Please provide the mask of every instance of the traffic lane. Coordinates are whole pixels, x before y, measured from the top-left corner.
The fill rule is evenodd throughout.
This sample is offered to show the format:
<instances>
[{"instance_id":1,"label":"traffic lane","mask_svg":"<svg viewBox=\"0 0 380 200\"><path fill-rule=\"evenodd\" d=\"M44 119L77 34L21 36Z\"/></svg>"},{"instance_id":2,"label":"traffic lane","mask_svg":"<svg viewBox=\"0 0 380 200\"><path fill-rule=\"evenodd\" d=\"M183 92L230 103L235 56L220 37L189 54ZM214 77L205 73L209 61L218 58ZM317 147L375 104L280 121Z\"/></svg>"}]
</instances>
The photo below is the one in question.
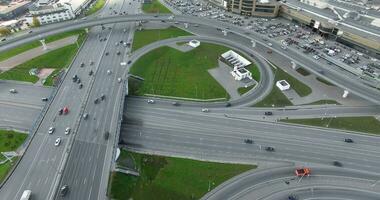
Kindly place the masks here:
<instances>
[{"instance_id":1,"label":"traffic lane","mask_svg":"<svg viewBox=\"0 0 380 200\"><path fill-rule=\"evenodd\" d=\"M234 177L221 184L201 198L202 200L209 199L209 200L216 199L265 199L269 197L273 197L269 199L277 199L275 195L284 191L289 194L292 194L288 191L299 189L303 187L316 187L321 184L324 185L350 187L366 189L369 193L374 188L367 188L376 180L377 176L369 173L364 173L350 170L334 168L329 168L313 166L311 168L311 176L300 178L295 176L294 171L296 167L289 166L291 167L280 167L249 171ZM352 184L349 183L351 180Z\"/></svg>"},{"instance_id":2,"label":"traffic lane","mask_svg":"<svg viewBox=\"0 0 380 200\"><path fill-rule=\"evenodd\" d=\"M316 198L327 199L360 199L373 200L377 200L380 194L378 193L354 189L345 187L341 188L336 187L330 188L327 186L314 186L311 193L311 188L309 188L295 189L290 191L286 191L285 194L281 193L275 196L269 197L275 200L279 200L286 199L288 196L289 192L297 197L301 199L312 199L318 197Z\"/></svg>"},{"instance_id":3,"label":"traffic lane","mask_svg":"<svg viewBox=\"0 0 380 200\"><path fill-rule=\"evenodd\" d=\"M247 151L247 144L244 144L244 139L251 138L255 141L255 145L250 145L248 152L253 150L259 152L263 151L268 157L274 156L274 158L279 159L283 157L308 162L320 162L331 165L334 160L340 160L348 167L359 168L358 163L362 163L364 167L373 169L376 165L379 158L378 149L376 142L366 144L361 141L354 145L344 143L342 139L319 139L320 132L330 137L335 135L339 135L339 132L328 131L308 128L293 127L284 125L278 125L253 122L248 122L243 120L215 118L199 115L186 117L179 115L170 115L167 113L153 113L141 115L129 110L129 115L135 116L125 119L126 125L123 123L123 131L129 130L126 136L123 136L124 142L139 143L172 143L177 146L194 146L198 148L206 148L207 144L211 147L222 151L224 147L234 151ZM263 149L266 146L272 146L279 150L272 154L260 149L260 145ZM287 130L291 128L285 135L283 130ZM224 135L229 136L218 141ZM352 152L348 157L347 152ZM340 138L345 138L341 136L334 136Z\"/></svg>"},{"instance_id":4,"label":"traffic lane","mask_svg":"<svg viewBox=\"0 0 380 200\"><path fill-rule=\"evenodd\" d=\"M42 100L42 98L49 98L53 90L53 88L47 87L33 86L35 85L14 82L8 81L1 81L0 84L1 85L0 90L0 102L4 102L13 103L23 104L33 106L37 106L42 107L46 104ZM18 92L16 93L10 93L9 89L14 89Z\"/></svg>"},{"instance_id":5,"label":"traffic lane","mask_svg":"<svg viewBox=\"0 0 380 200\"><path fill-rule=\"evenodd\" d=\"M199 102L198 107L190 106L190 107L185 104L178 106L173 106L173 100L162 99L158 98L130 96L126 100L134 106L132 107L145 107L155 109L174 109L189 112L202 112L202 108L207 108L209 114L217 114L222 115L226 114L231 116L236 115L243 116L248 119L261 119L265 116L265 119L274 119L287 117L292 118L304 118L345 116L377 116L380 112L380 106L338 106L330 105L308 106L292 106L281 108L274 108L270 107L266 108L256 107L208 107L208 103ZM272 115L265 115L266 112L272 112ZM147 103L150 99L155 101L152 103Z\"/></svg>"},{"instance_id":6,"label":"traffic lane","mask_svg":"<svg viewBox=\"0 0 380 200\"><path fill-rule=\"evenodd\" d=\"M139 102L136 102L128 97L125 104L126 108L124 112L124 117L128 118L132 116L131 113L139 116L139 121L147 120L155 116L159 120L166 118L174 120L182 121L185 123L202 124L215 125L215 126L228 124L237 128L238 129L240 128L240 124L244 123L250 126L255 126L254 130L266 133L266 130L271 130L276 129L278 133L275 132L271 134L277 134L273 137L280 137L282 134L280 130L286 129L290 134L285 136L292 139L302 138L306 138L306 141L319 141L323 143L341 144L345 138L349 138L353 139L355 143L365 146L370 149L379 142L379 137L368 135L350 134L345 132L328 129L321 129L317 127L307 128L285 124L281 124L263 121L244 119L238 115L225 116L225 115L209 113L202 113L198 108L194 111L187 109L189 108L183 109L174 106L166 108L165 107L147 106L140 106ZM235 109L240 111L241 109Z\"/></svg>"},{"instance_id":7,"label":"traffic lane","mask_svg":"<svg viewBox=\"0 0 380 200\"><path fill-rule=\"evenodd\" d=\"M6 129L15 129L24 132L29 132L32 127L33 126L36 119L39 115L42 109L42 108L37 109L33 108L25 107L16 107L11 105L3 104L0 103L0 127Z\"/></svg>"}]
</instances>

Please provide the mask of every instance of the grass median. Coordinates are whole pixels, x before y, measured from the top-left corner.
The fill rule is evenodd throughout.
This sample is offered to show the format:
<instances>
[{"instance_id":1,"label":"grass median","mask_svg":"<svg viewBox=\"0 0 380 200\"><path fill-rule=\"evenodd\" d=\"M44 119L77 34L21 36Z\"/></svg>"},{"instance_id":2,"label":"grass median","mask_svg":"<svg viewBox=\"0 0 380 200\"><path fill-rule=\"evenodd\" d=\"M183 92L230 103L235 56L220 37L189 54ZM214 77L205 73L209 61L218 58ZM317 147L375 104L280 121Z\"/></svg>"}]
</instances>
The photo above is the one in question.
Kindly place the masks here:
<instances>
[{"instance_id":1,"label":"grass median","mask_svg":"<svg viewBox=\"0 0 380 200\"><path fill-rule=\"evenodd\" d=\"M133 45L132 47L132 51L134 51L144 46L157 41L166 39L171 38L173 38L181 36L186 36L193 35L181 29L174 27L170 27L166 29L156 29L136 31L134 35Z\"/></svg>"},{"instance_id":2,"label":"grass median","mask_svg":"<svg viewBox=\"0 0 380 200\"><path fill-rule=\"evenodd\" d=\"M142 8L143 12L148 13L161 13L163 14L172 13L171 11L157 0L152 0L151 3L143 3Z\"/></svg>"},{"instance_id":3,"label":"grass median","mask_svg":"<svg viewBox=\"0 0 380 200\"><path fill-rule=\"evenodd\" d=\"M222 86L209 74L207 70L218 66L218 57L229 49L228 47L206 43L202 43L200 46L187 52L182 52L176 49L166 46L155 49L141 57L131 68L130 73L144 78L146 80L138 83L134 82L131 82L130 87L130 93L134 95L143 95L148 94L197 99L206 99L229 98L228 94Z\"/></svg>"},{"instance_id":4,"label":"grass median","mask_svg":"<svg viewBox=\"0 0 380 200\"><path fill-rule=\"evenodd\" d=\"M151 199L160 200L177 199L186 200L199 199L205 194L223 182L243 172L256 168L256 166L252 165L227 164L210 162L206 162L187 159L148 155L122 151L118 163L121 164L120 159L128 163L132 163L140 174L138 177L124 174L118 172L112 174L111 181L111 198L120 200L129 199L140 200Z\"/></svg>"},{"instance_id":5,"label":"grass median","mask_svg":"<svg viewBox=\"0 0 380 200\"><path fill-rule=\"evenodd\" d=\"M78 38L78 44L72 44L52 51L37 57L36 57L9 70L0 74L0 79L9 80L13 80L29 82L35 83L40 79L36 76L30 75L29 71L34 68L40 69L45 68L50 68L55 69L53 73L48 77L45 85L53 85L53 77L62 69L68 67L75 55L78 50L78 46L80 46L83 42L86 36L86 32L82 31Z\"/></svg>"},{"instance_id":6,"label":"grass median","mask_svg":"<svg viewBox=\"0 0 380 200\"><path fill-rule=\"evenodd\" d=\"M106 2L106 0L97 0L85 14L87 16L91 15L95 13L101 9L102 8L103 8Z\"/></svg>"},{"instance_id":7,"label":"grass median","mask_svg":"<svg viewBox=\"0 0 380 200\"><path fill-rule=\"evenodd\" d=\"M20 146L21 146L27 137L27 134L17 132L13 131L4 130L0 130L0 152L3 152L14 151ZM16 161L17 157L12 159L13 162L9 162L9 161L3 164L0 164L0 184L9 172L11 168ZM5 157L1 155L0 155L2 161Z\"/></svg>"},{"instance_id":8,"label":"grass median","mask_svg":"<svg viewBox=\"0 0 380 200\"><path fill-rule=\"evenodd\" d=\"M375 134L380 134L380 121L375 118L371 116L366 116L368 117L336 117L338 118L330 117L326 117L322 119L321 118L303 119L285 119L281 120L282 122L300 124L313 126L324 127L353 131L368 133Z\"/></svg>"},{"instance_id":9,"label":"grass median","mask_svg":"<svg viewBox=\"0 0 380 200\"><path fill-rule=\"evenodd\" d=\"M41 46L41 43L37 40L17 47L4 52L0 53L0 61L2 61L12 57L29 50ZM45 41L47 44L53 42L70 36L83 34L84 30L73 30L75 31L71 31L58 34L46 37L45 40Z\"/></svg>"},{"instance_id":10,"label":"grass median","mask_svg":"<svg viewBox=\"0 0 380 200\"><path fill-rule=\"evenodd\" d=\"M275 78L275 83L280 80L286 80L290 85L292 89L294 89L299 96L302 97L309 95L312 91L310 87L295 78L277 66L275 70L274 68ZM274 85L272 89L272 90L268 96L267 96L261 101L254 105L256 107L281 107L294 105L291 102L275 84Z\"/></svg>"}]
</instances>

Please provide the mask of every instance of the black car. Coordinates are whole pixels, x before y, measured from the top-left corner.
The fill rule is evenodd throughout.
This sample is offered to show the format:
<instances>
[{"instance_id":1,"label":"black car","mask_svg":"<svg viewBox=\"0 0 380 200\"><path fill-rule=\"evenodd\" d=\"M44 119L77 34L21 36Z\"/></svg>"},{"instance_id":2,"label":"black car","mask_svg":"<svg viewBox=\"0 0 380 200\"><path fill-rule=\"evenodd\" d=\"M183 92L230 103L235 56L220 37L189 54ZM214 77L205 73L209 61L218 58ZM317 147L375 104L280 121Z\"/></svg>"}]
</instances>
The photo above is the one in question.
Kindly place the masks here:
<instances>
[{"instance_id":1,"label":"black car","mask_svg":"<svg viewBox=\"0 0 380 200\"><path fill-rule=\"evenodd\" d=\"M84 67L85 64L82 62L80 65L80 67Z\"/></svg>"},{"instance_id":2,"label":"black car","mask_svg":"<svg viewBox=\"0 0 380 200\"><path fill-rule=\"evenodd\" d=\"M44 101L48 101L48 98L43 98L40 100Z\"/></svg>"},{"instance_id":3,"label":"black car","mask_svg":"<svg viewBox=\"0 0 380 200\"><path fill-rule=\"evenodd\" d=\"M350 138L346 138L345 137L344 142L349 143L353 143L354 141Z\"/></svg>"},{"instance_id":4,"label":"black car","mask_svg":"<svg viewBox=\"0 0 380 200\"><path fill-rule=\"evenodd\" d=\"M99 98L96 98L94 101L95 104L98 104L99 102Z\"/></svg>"},{"instance_id":5,"label":"black car","mask_svg":"<svg viewBox=\"0 0 380 200\"><path fill-rule=\"evenodd\" d=\"M90 76L93 75L93 71L91 70L89 73Z\"/></svg>"},{"instance_id":6,"label":"black car","mask_svg":"<svg viewBox=\"0 0 380 200\"><path fill-rule=\"evenodd\" d=\"M231 103L227 102L229 103L226 103L225 107L230 107L231 105Z\"/></svg>"},{"instance_id":7,"label":"black car","mask_svg":"<svg viewBox=\"0 0 380 200\"><path fill-rule=\"evenodd\" d=\"M72 78L74 82L77 80L78 76L76 75L75 74Z\"/></svg>"},{"instance_id":8,"label":"black car","mask_svg":"<svg viewBox=\"0 0 380 200\"><path fill-rule=\"evenodd\" d=\"M83 84L82 83L79 85L79 89L82 89L83 88Z\"/></svg>"},{"instance_id":9,"label":"black car","mask_svg":"<svg viewBox=\"0 0 380 200\"><path fill-rule=\"evenodd\" d=\"M100 98L102 99L100 100L105 100L105 94L102 94Z\"/></svg>"},{"instance_id":10,"label":"black car","mask_svg":"<svg viewBox=\"0 0 380 200\"><path fill-rule=\"evenodd\" d=\"M265 146L265 150L269 152L272 152L276 150L272 147L268 147L270 146L266 147Z\"/></svg>"},{"instance_id":11,"label":"black car","mask_svg":"<svg viewBox=\"0 0 380 200\"><path fill-rule=\"evenodd\" d=\"M264 111L264 115L269 116L274 114L270 111L266 111L265 113Z\"/></svg>"},{"instance_id":12,"label":"black car","mask_svg":"<svg viewBox=\"0 0 380 200\"><path fill-rule=\"evenodd\" d=\"M59 115L62 115L63 114L63 110L62 107L59 111Z\"/></svg>"},{"instance_id":13,"label":"black car","mask_svg":"<svg viewBox=\"0 0 380 200\"><path fill-rule=\"evenodd\" d=\"M120 55L122 53L119 51L118 50L117 55Z\"/></svg>"},{"instance_id":14,"label":"black car","mask_svg":"<svg viewBox=\"0 0 380 200\"><path fill-rule=\"evenodd\" d=\"M68 192L69 188L68 185L65 185L60 188L60 192L59 193L61 197L65 196Z\"/></svg>"},{"instance_id":15,"label":"black car","mask_svg":"<svg viewBox=\"0 0 380 200\"><path fill-rule=\"evenodd\" d=\"M132 61L130 59L127 63L127 64L131 64Z\"/></svg>"},{"instance_id":16,"label":"black car","mask_svg":"<svg viewBox=\"0 0 380 200\"><path fill-rule=\"evenodd\" d=\"M107 132L105 132L104 137L105 140L108 140L110 134L107 130Z\"/></svg>"},{"instance_id":17,"label":"black car","mask_svg":"<svg viewBox=\"0 0 380 200\"><path fill-rule=\"evenodd\" d=\"M251 139L246 139L243 141L247 144L253 144L253 140Z\"/></svg>"},{"instance_id":18,"label":"black car","mask_svg":"<svg viewBox=\"0 0 380 200\"><path fill-rule=\"evenodd\" d=\"M109 52L106 52L105 55L108 56L109 54Z\"/></svg>"},{"instance_id":19,"label":"black car","mask_svg":"<svg viewBox=\"0 0 380 200\"><path fill-rule=\"evenodd\" d=\"M337 167L341 167L344 165L342 163L338 161L334 161L333 164L333 165Z\"/></svg>"},{"instance_id":20,"label":"black car","mask_svg":"<svg viewBox=\"0 0 380 200\"><path fill-rule=\"evenodd\" d=\"M289 195L291 196L288 196L288 200L297 200L299 199L295 196L293 195Z\"/></svg>"}]
</instances>

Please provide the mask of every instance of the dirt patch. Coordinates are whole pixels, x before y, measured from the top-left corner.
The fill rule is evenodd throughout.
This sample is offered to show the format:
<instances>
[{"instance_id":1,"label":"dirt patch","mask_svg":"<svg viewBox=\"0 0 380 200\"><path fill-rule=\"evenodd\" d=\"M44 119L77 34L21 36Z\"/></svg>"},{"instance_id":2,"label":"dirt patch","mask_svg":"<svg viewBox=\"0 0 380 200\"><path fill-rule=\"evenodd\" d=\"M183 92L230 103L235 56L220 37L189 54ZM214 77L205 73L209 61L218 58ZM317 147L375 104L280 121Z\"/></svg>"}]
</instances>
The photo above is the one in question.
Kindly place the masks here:
<instances>
[{"instance_id":1,"label":"dirt patch","mask_svg":"<svg viewBox=\"0 0 380 200\"><path fill-rule=\"evenodd\" d=\"M38 75L36 75L40 78L38 79L45 79L56 69L48 68L42 68L44 69L40 69L40 71Z\"/></svg>"}]
</instances>

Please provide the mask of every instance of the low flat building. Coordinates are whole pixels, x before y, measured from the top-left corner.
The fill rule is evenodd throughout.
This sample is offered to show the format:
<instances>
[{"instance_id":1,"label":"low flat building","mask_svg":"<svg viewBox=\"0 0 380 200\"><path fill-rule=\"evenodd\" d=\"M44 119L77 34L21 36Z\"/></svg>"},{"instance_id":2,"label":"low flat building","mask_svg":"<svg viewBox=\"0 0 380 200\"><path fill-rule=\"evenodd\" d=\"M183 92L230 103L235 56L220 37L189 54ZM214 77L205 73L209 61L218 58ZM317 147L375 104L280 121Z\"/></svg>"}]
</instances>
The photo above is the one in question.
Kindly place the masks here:
<instances>
[{"instance_id":1,"label":"low flat building","mask_svg":"<svg viewBox=\"0 0 380 200\"><path fill-rule=\"evenodd\" d=\"M31 1L26 1L13 1L8 4L4 4L0 5L0 20L9 20L14 19L22 15L28 10L28 6L31 5Z\"/></svg>"},{"instance_id":2,"label":"low flat building","mask_svg":"<svg viewBox=\"0 0 380 200\"><path fill-rule=\"evenodd\" d=\"M200 46L200 41L196 40L192 40L190 41L189 41L188 45L194 48L196 48L196 47Z\"/></svg>"},{"instance_id":3,"label":"low flat building","mask_svg":"<svg viewBox=\"0 0 380 200\"><path fill-rule=\"evenodd\" d=\"M41 25L59 22L72 19L76 17L73 11L70 6L66 4L62 4L58 3L58 4L49 5L45 6L36 6L30 7L29 15L26 16L26 21L31 25L33 24L33 20L34 18L38 19L41 24Z\"/></svg>"},{"instance_id":4,"label":"low flat building","mask_svg":"<svg viewBox=\"0 0 380 200\"><path fill-rule=\"evenodd\" d=\"M276 82L276 86L282 91L289 90L290 88L290 84L285 80L280 80Z\"/></svg>"},{"instance_id":5,"label":"low flat building","mask_svg":"<svg viewBox=\"0 0 380 200\"><path fill-rule=\"evenodd\" d=\"M248 78L248 79L252 80L252 75L250 71L246 69L244 68L252 63L246 59L235 52L231 50L228 51L222 54L220 60L233 68L234 69L230 72L234 79L240 81L240 80Z\"/></svg>"}]
</instances>

